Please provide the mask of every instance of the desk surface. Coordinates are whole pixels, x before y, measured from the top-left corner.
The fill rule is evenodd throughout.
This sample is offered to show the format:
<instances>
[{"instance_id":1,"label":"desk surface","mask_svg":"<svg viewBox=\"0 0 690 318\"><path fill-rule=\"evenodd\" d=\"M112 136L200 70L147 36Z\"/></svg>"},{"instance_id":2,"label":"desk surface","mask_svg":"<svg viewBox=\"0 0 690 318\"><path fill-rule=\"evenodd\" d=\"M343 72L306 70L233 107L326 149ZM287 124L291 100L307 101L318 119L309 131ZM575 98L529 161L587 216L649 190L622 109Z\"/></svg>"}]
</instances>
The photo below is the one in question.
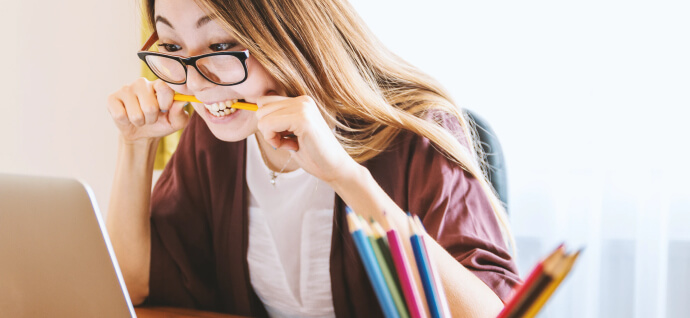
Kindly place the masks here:
<instances>
[{"instance_id":1,"label":"desk surface","mask_svg":"<svg viewBox=\"0 0 690 318\"><path fill-rule=\"evenodd\" d=\"M244 318L240 316L195 310L182 308L162 307L136 307L134 308L138 318L212 318Z\"/></svg>"}]
</instances>

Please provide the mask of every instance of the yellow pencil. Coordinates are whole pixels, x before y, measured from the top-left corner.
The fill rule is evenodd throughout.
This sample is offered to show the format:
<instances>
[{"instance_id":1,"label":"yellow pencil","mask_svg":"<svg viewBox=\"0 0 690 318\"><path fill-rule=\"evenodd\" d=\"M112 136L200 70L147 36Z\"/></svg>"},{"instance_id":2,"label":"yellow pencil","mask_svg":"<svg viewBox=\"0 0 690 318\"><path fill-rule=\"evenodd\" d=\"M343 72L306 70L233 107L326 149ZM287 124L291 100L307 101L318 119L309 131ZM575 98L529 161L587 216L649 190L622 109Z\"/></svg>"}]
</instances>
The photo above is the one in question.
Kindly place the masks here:
<instances>
[{"instance_id":1,"label":"yellow pencil","mask_svg":"<svg viewBox=\"0 0 690 318\"><path fill-rule=\"evenodd\" d=\"M259 107L255 104L243 102L236 102L230 107L238 109L242 109L252 111L257 111ZM180 93L175 93L174 98L172 98L176 101L184 101L189 102L202 103L202 102L198 100L195 96L179 94Z\"/></svg>"},{"instance_id":2,"label":"yellow pencil","mask_svg":"<svg viewBox=\"0 0 690 318\"><path fill-rule=\"evenodd\" d=\"M534 318L544 305L549 299L553 293L558 287L567 275L572 267L574 263L579 256L581 252L581 250L575 253L568 255L560 262L555 270L557 273L556 277L536 300L534 304L530 307L523 317L524 318Z\"/></svg>"}]
</instances>

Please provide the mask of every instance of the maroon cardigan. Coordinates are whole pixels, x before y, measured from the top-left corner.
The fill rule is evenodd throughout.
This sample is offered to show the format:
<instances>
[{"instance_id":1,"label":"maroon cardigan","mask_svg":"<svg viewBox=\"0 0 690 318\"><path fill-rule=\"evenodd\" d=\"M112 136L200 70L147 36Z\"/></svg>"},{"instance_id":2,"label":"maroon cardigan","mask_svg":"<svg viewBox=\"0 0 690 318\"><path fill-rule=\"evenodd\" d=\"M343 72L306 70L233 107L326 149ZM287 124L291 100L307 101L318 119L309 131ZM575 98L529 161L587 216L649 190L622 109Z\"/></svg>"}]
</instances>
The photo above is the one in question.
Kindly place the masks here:
<instances>
[{"instance_id":1,"label":"maroon cardigan","mask_svg":"<svg viewBox=\"0 0 690 318\"><path fill-rule=\"evenodd\" d=\"M246 141L224 142L216 139L199 116L193 115L181 138L178 148L163 172L153 191L151 203L151 252L150 289L146 304L185 307L249 316L267 316L266 311L251 286L247 260L248 242L248 207L245 175ZM430 235L463 265L483 281L504 301L519 281L516 267L501 237L500 230L489 203L476 179L440 154L427 139L404 131L397 137L388 150L363 164L383 189L403 210L419 215ZM330 260L330 271L334 309L337 317L381 317L382 313L348 230L344 210L344 203L336 194ZM449 124L458 130L457 121Z\"/></svg>"}]
</instances>

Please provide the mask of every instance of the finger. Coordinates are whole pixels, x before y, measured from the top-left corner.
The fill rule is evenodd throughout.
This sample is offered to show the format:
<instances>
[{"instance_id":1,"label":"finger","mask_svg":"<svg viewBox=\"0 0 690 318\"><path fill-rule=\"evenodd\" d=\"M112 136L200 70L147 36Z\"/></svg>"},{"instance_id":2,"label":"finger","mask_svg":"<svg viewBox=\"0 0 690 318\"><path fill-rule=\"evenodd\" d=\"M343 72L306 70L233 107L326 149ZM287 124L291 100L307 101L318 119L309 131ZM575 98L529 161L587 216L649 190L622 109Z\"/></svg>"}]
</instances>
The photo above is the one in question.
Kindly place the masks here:
<instances>
[{"instance_id":1,"label":"finger","mask_svg":"<svg viewBox=\"0 0 690 318\"><path fill-rule=\"evenodd\" d=\"M154 89L161 112L166 112L170 110L173 104L174 92L166 83L159 79L154 81L153 85Z\"/></svg>"},{"instance_id":2,"label":"finger","mask_svg":"<svg viewBox=\"0 0 690 318\"><path fill-rule=\"evenodd\" d=\"M257 99L257 103L258 109L256 113L257 118L260 119L265 116L277 110L287 107L292 103L288 103L292 98L287 97L283 96L273 95L268 96L262 96Z\"/></svg>"},{"instance_id":3,"label":"finger","mask_svg":"<svg viewBox=\"0 0 690 318\"><path fill-rule=\"evenodd\" d=\"M144 81L136 83L134 87L134 90L137 96L144 118L145 124L153 124L158 120L159 110L158 102L155 95L152 83L144 79Z\"/></svg>"},{"instance_id":4,"label":"finger","mask_svg":"<svg viewBox=\"0 0 690 318\"><path fill-rule=\"evenodd\" d=\"M122 95L122 100L125 106L125 109L130 123L138 127L144 126L145 122L145 118L140 106L139 101L136 95L131 92L127 92Z\"/></svg>"},{"instance_id":5,"label":"finger","mask_svg":"<svg viewBox=\"0 0 690 318\"><path fill-rule=\"evenodd\" d=\"M286 138L283 135L280 139L279 146L275 148L280 149L295 151L299 151L299 143L297 138Z\"/></svg>"},{"instance_id":6,"label":"finger","mask_svg":"<svg viewBox=\"0 0 690 318\"><path fill-rule=\"evenodd\" d=\"M299 125L299 118L292 113L291 113L289 109L284 109L274 113L269 116L265 117L258 121L258 129L263 135L265 140L271 144L272 146L277 148L281 146L285 135L297 136L293 135L294 131L298 129Z\"/></svg>"},{"instance_id":7,"label":"finger","mask_svg":"<svg viewBox=\"0 0 690 318\"><path fill-rule=\"evenodd\" d=\"M270 103L272 103L280 101L292 99L288 97L277 95L266 95L264 96L260 96L257 100L257 106L260 108Z\"/></svg>"},{"instance_id":8,"label":"finger","mask_svg":"<svg viewBox=\"0 0 690 318\"><path fill-rule=\"evenodd\" d=\"M120 127L124 127L130 124L124 104L117 94L113 94L108 97L108 106L107 108L111 116L116 124Z\"/></svg>"},{"instance_id":9,"label":"finger","mask_svg":"<svg viewBox=\"0 0 690 318\"><path fill-rule=\"evenodd\" d=\"M183 129L187 124L189 120L190 115L183 108L190 103L182 101L173 102L168 115L169 120L172 128L177 130Z\"/></svg>"}]
</instances>

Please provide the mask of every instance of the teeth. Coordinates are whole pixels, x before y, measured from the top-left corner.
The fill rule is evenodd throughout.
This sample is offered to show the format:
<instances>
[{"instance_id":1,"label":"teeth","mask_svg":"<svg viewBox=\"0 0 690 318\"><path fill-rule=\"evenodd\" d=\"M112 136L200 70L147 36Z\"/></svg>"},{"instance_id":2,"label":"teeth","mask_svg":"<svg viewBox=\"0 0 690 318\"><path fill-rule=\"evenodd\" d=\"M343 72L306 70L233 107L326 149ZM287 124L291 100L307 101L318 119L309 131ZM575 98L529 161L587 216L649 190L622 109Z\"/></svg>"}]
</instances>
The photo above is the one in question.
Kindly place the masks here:
<instances>
[{"instance_id":1,"label":"teeth","mask_svg":"<svg viewBox=\"0 0 690 318\"><path fill-rule=\"evenodd\" d=\"M224 117L233 113L237 111L237 109L231 107L234 103L238 102L238 99L231 100L227 100L227 101L210 104L204 104L204 105L214 117Z\"/></svg>"}]
</instances>

